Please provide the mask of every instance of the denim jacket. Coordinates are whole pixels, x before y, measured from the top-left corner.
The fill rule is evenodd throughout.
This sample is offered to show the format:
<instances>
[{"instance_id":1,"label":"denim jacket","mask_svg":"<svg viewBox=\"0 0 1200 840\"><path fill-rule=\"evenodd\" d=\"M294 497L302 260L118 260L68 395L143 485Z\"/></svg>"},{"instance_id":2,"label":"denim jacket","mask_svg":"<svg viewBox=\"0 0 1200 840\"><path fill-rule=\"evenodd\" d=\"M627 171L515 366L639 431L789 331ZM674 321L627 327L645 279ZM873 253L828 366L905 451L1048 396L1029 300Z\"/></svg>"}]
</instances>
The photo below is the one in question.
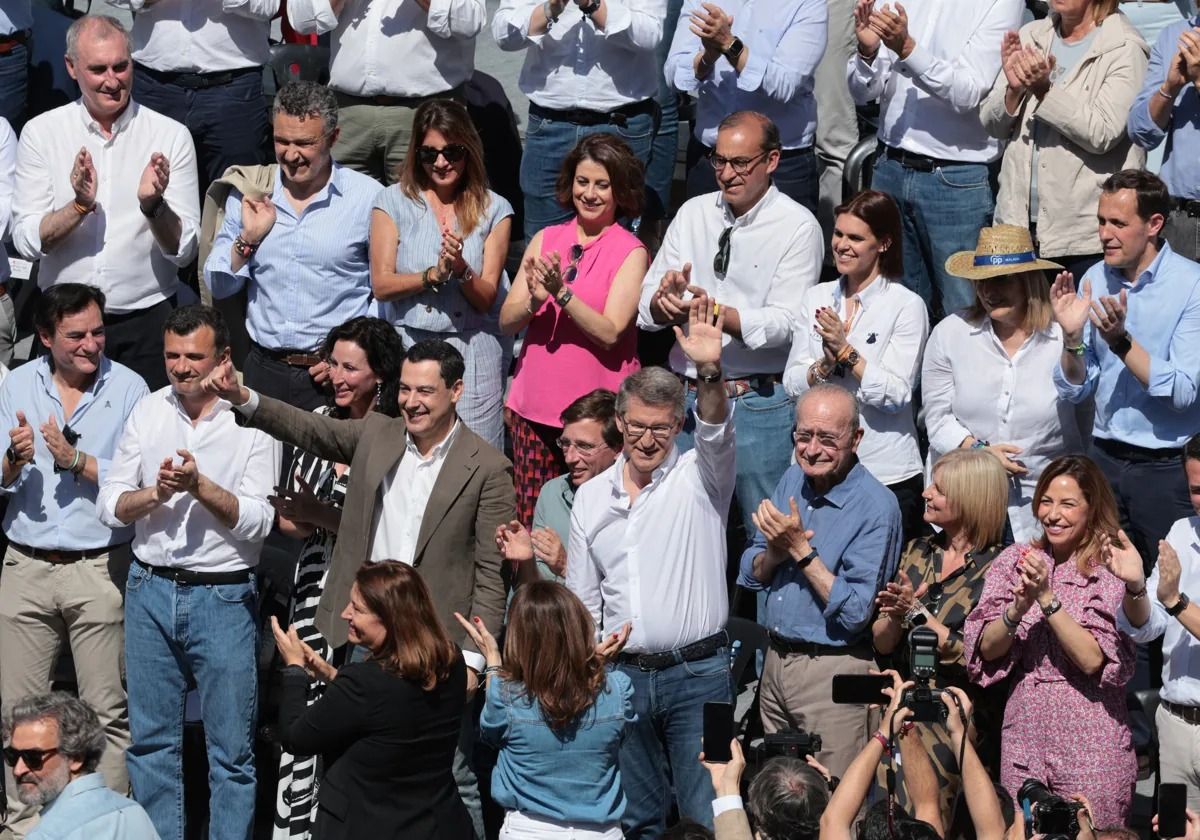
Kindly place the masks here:
<instances>
[{"instance_id":1,"label":"denim jacket","mask_svg":"<svg viewBox=\"0 0 1200 840\"><path fill-rule=\"evenodd\" d=\"M522 684L495 679L489 685L480 723L482 739L499 750L498 762L492 776L492 794L495 801L507 809L520 811L528 815L577 824L613 825L621 820L626 804L618 768L618 752L627 724L637 721L632 705L632 687L627 675L611 670L593 705L566 731L558 734L548 726L537 701L525 696Z\"/></svg>"}]
</instances>

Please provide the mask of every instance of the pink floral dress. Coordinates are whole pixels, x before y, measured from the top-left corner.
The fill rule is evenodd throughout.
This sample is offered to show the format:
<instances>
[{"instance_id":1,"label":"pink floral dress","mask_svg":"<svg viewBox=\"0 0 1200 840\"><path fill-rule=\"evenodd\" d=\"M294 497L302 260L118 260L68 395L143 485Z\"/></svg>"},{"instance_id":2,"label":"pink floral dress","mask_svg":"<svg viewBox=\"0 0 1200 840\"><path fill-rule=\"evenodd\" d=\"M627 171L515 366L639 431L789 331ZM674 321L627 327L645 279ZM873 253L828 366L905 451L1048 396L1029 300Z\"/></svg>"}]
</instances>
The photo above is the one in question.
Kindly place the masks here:
<instances>
[{"instance_id":1,"label":"pink floral dress","mask_svg":"<svg viewBox=\"0 0 1200 840\"><path fill-rule=\"evenodd\" d=\"M1016 544L1003 551L991 564L980 601L965 623L963 631L968 673L973 682L985 687L1011 675L1011 684L1001 734L1001 782L1014 797L1025 778L1038 778L1060 797L1082 792L1092 804L1096 826L1127 825L1138 770L1126 714L1124 686L1133 674L1135 660L1133 642L1116 628L1116 615L1122 603L1124 584L1100 566L1082 575L1072 560L1052 566L1051 586L1066 612L1097 640L1106 660L1098 673L1089 677L1072 662L1036 603L1023 617L1009 653L993 661L984 661L978 649L983 629L1011 603L1020 558L1037 548Z\"/></svg>"}]
</instances>

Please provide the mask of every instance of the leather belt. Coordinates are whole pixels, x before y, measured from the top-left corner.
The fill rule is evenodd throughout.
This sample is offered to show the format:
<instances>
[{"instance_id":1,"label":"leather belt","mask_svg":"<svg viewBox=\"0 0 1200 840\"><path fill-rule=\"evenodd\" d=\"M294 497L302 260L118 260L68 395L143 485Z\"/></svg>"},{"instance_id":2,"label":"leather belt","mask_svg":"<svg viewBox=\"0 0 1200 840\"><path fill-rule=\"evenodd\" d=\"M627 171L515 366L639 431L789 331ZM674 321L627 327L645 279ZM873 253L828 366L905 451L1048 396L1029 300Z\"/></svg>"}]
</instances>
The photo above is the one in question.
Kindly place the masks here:
<instances>
[{"instance_id":1,"label":"leather belt","mask_svg":"<svg viewBox=\"0 0 1200 840\"><path fill-rule=\"evenodd\" d=\"M654 99L646 99L606 111L597 111L586 109L552 109L541 106L531 101L529 105L529 112L542 119L556 120L583 126L591 126L611 124L624 127L630 117L645 114L655 114L658 107Z\"/></svg>"},{"instance_id":2,"label":"leather belt","mask_svg":"<svg viewBox=\"0 0 1200 840\"><path fill-rule=\"evenodd\" d=\"M307 351L289 348L275 349L265 347L252 341L253 348L269 359L280 362L290 366L308 368L313 366L324 360L321 356Z\"/></svg>"},{"instance_id":3,"label":"leather belt","mask_svg":"<svg viewBox=\"0 0 1200 840\"><path fill-rule=\"evenodd\" d=\"M0 36L0 55L8 55L19 46L26 45L31 34L29 30L21 30Z\"/></svg>"},{"instance_id":4,"label":"leather belt","mask_svg":"<svg viewBox=\"0 0 1200 840\"><path fill-rule=\"evenodd\" d=\"M923 172L931 172L940 167L960 165L968 165L982 162L966 161L959 161L935 158L893 147L880 143L881 152L888 158L897 161L904 167Z\"/></svg>"},{"instance_id":5,"label":"leather belt","mask_svg":"<svg viewBox=\"0 0 1200 840\"><path fill-rule=\"evenodd\" d=\"M849 655L863 657L870 657L870 652L864 644L857 644L839 646L798 640L788 639L773 631L768 632L770 644L778 653L791 654L799 654L811 656L836 655Z\"/></svg>"},{"instance_id":6,"label":"leather belt","mask_svg":"<svg viewBox=\"0 0 1200 840\"><path fill-rule=\"evenodd\" d=\"M249 583L253 574L253 570L247 569L224 572L202 572L175 567L154 566L135 559L135 563L155 576L168 579L178 584L191 585L227 585Z\"/></svg>"},{"instance_id":7,"label":"leather belt","mask_svg":"<svg viewBox=\"0 0 1200 840\"><path fill-rule=\"evenodd\" d=\"M1168 712L1188 723L1194 725L1200 725L1200 707L1176 704L1162 699L1161 705L1166 708Z\"/></svg>"},{"instance_id":8,"label":"leather belt","mask_svg":"<svg viewBox=\"0 0 1200 840\"><path fill-rule=\"evenodd\" d=\"M1105 438L1094 437L1093 442L1096 447L1111 457L1134 462L1154 462L1178 459L1182 453L1182 447L1171 447L1160 449L1152 449Z\"/></svg>"},{"instance_id":9,"label":"leather belt","mask_svg":"<svg viewBox=\"0 0 1200 840\"><path fill-rule=\"evenodd\" d=\"M1182 212L1191 218L1200 217L1200 200L1181 198L1172 196L1170 200L1172 209Z\"/></svg>"},{"instance_id":10,"label":"leather belt","mask_svg":"<svg viewBox=\"0 0 1200 840\"><path fill-rule=\"evenodd\" d=\"M34 548L10 541L10 547L31 558L40 560L57 565L63 565L107 555L114 550L127 544L124 543L111 545L99 548L86 550L67 550Z\"/></svg>"},{"instance_id":11,"label":"leather belt","mask_svg":"<svg viewBox=\"0 0 1200 840\"><path fill-rule=\"evenodd\" d=\"M246 75L262 73L262 68L258 66L249 67L223 71L208 72L161 71L136 62L136 69L162 84L168 84L195 90L206 89L228 84L236 79Z\"/></svg>"},{"instance_id":12,"label":"leather belt","mask_svg":"<svg viewBox=\"0 0 1200 840\"><path fill-rule=\"evenodd\" d=\"M644 671L657 670L677 664L698 660L710 656L728 644L728 634L724 629L710 636L685 646L669 651L653 653L623 653L618 656L618 662L636 667Z\"/></svg>"},{"instance_id":13,"label":"leather belt","mask_svg":"<svg viewBox=\"0 0 1200 840\"><path fill-rule=\"evenodd\" d=\"M752 391L756 392L770 388L783 380L780 374L754 374L744 378L734 379L727 379L724 383L727 396L735 399ZM697 388L697 379L681 376L689 392L695 392Z\"/></svg>"},{"instance_id":14,"label":"leather belt","mask_svg":"<svg viewBox=\"0 0 1200 840\"><path fill-rule=\"evenodd\" d=\"M463 88L461 85L443 92L426 95L411 96L391 95L382 95L363 96L346 93L339 91L334 91L339 107L362 105L387 106L400 106L415 108L427 101L448 98L459 100L463 100Z\"/></svg>"}]
</instances>

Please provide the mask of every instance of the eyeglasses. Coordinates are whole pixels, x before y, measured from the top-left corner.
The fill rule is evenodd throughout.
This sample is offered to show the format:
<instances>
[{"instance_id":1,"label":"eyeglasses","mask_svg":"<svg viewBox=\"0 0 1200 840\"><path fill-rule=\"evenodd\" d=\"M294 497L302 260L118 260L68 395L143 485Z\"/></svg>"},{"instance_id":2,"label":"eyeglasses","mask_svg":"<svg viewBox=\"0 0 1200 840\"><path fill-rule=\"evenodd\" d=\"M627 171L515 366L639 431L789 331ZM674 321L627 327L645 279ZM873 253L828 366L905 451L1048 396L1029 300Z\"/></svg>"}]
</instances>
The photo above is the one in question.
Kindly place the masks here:
<instances>
[{"instance_id":1,"label":"eyeglasses","mask_svg":"<svg viewBox=\"0 0 1200 840\"><path fill-rule=\"evenodd\" d=\"M733 229L732 225L724 229L718 240L718 250L714 258L713 265L714 273L720 278L724 278L728 269L731 256L731 236Z\"/></svg>"},{"instance_id":2,"label":"eyeglasses","mask_svg":"<svg viewBox=\"0 0 1200 840\"><path fill-rule=\"evenodd\" d=\"M844 434L820 433L815 434L811 432L794 430L792 436L795 443L805 447L815 438L819 446L826 449L838 449Z\"/></svg>"},{"instance_id":3,"label":"eyeglasses","mask_svg":"<svg viewBox=\"0 0 1200 840\"><path fill-rule=\"evenodd\" d=\"M565 437L560 437L555 441L561 451L565 452L572 447L582 455L590 455L598 449L598 444L575 441Z\"/></svg>"},{"instance_id":4,"label":"eyeglasses","mask_svg":"<svg viewBox=\"0 0 1200 840\"><path fill-rule=\"evenodd\" d=\"M714 170L719 174L727 164L732 168L735 174L739 176L744 176L750 173L755 167L758 161L769 154L771 150L766 150L752 157L727 158L719 155L714 151L709 153L708 158Z\"/></svg>"},{"instance_id":5,"label":"eyeglasses","mask_svg":"<svg viewBox=\"0 0 1200 840\"><path fill-rule=\"evenodd\" d=\"M567 284L571 284L577 279L578 273L578 265L582 258L584 251L583 245L577 243L570 248L569 255L569 264L566 270L563 274L563 282Z\"/></svg>"},{"instance_id":6,"label":"eyeglasses","mask_svg":"<svg viewBox=\"0 0 1200 840\"><path fill-rule=\"evenodd\" d=\"M648 431L654 440L662 441L668 438L675 429L675 424L664 424L648 425L630 421L623 415L625 437L633 441L640 440Z\"/></svg>"},{"instance_id":7,"label":"eyeglasses","mask_svg":"<svg viewBox=\"0 0 1200 840\"><path fill-rule=\"evenodd\" d=\"M11 747L7 747L2 750L4 759L9 767L15 768L19 760L23 762L29 770L36 772L41 770L46 760L59 752L58 748L45 750L33 749L18 750Z\"/></svg>"},{"instance_id":8,"label":"eyeglasses","mask_svg":"<svg viewBox=\"0 0 1200 840\"><path fill-rule=\"evenodd\" d=\"M450 163L457 163L463 160L467 154L467 149L463 144L451 143L439 149L431 146L421 146L418 150L418 156L421 163L427 165L431 165L437 162L439 155L444 157Z\"/></svg>"}]
</instances>

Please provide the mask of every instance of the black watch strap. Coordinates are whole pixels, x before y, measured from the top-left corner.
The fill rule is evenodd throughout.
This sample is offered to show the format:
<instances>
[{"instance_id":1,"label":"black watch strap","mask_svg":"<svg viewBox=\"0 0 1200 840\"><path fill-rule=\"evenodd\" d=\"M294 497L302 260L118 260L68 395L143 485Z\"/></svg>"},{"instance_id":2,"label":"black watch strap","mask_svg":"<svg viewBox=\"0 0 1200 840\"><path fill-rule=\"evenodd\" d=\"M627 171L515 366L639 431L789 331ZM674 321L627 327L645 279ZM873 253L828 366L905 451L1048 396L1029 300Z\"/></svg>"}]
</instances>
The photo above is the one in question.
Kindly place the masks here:
<instances>
[{"instance_id":1,"label":"black watch strap","mask_svg":"<svg viewBox=\"0 0 1200 840\"><path fill-rule=\"evenodd\" d=\"M729 46L722 53L731 64L735 64L740 57L744 49L744 44L741 39L735 36Z\"/></svg>"},{"instance_id":2,"label":"black watch strap","mask_svg":"<svg viewBox=\"0 0 1200 840\"><path fill-rule=\"evenodd\" d=\"M819 556L818 550L814 547L802 558L796 561L797 568L802 569L806 567L815 559Z\"/></svg>"},{"instance_id":3,"label":"black watch strap","mask_svg":"<svg viewBox=\"0 0 1200 840\"><path fill-rule=\"evenodd\" d=\"M1181 614L1190 602L1190 600L1186 593L1180 592L1179 597L1174 606L1165 609L1169 616L1176 617Z\"/></svg>"}]
</instances>

